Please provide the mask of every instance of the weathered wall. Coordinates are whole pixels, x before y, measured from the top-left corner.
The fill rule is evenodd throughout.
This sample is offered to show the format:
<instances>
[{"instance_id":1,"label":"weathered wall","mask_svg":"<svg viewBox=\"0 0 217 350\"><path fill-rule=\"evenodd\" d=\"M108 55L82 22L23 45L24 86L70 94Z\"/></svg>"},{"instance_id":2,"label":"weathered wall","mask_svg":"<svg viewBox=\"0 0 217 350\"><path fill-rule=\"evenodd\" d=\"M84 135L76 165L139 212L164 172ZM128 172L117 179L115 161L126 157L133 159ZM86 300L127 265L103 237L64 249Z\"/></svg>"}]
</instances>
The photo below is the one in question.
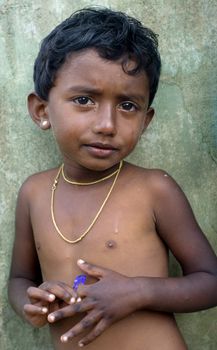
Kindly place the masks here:
<instances>
[{"instance_id":1,"label":"weathered wall","mask_svg":"<svg viewBox=\"0 0 217 350\"><path fill-rule=\"evenodd\" d=\"M50 134L40 132L28 117L26 106L26 95L32 88L32 72L33 60L37 52L39 41L60 21L69 15L74 10L92 4L99 4L122 10L136 16L160 35L160 49L163 61L163 71L158 96L155 101L156 117L152 125L144 136L130 160L144 165L163 168L170 172L181 185L188 196L198 220L217 252L217 190L216 186L217 168L217 17L217 2L213 0L134 0L103 1L97 2L80 0L78 5L78 1L66 0L40 0L36 2L28 0L0 0L0 150L1 154L0 179L1 196L0 213L1 226L0 237L0 309L2 313L0 320L0 350L50 350L46 330L33 330L16 317L7 302L6 289L14 231L13 220L17 191L24 179L30 174L58 163L59 156ZM217 350L217 308L194 314L178 316L179 323L191 350Z\"/></svg>"}]
</instances>

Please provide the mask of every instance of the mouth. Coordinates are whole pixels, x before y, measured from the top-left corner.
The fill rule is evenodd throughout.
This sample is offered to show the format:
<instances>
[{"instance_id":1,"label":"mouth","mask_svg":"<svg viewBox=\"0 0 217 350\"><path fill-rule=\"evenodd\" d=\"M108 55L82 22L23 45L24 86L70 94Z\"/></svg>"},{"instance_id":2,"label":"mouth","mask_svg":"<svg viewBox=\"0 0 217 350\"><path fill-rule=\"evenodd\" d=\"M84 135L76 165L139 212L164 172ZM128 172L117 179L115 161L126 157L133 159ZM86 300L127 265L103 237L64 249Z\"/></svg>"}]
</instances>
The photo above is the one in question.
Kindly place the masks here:
<instances>
[{"instance_id":1,"label":"mouth","mask_svg":"<svg viewBox=\"0 0 217 350\"><path fill-rule=\"evenodd\" d=\"M117 151L119 149L110 144L104 143L95 142L97 143L93 143L87 144L85 146L92 155L99 157L106 157L111 155Z\"/></svg>"},{"instance_id":2,"label":"mouth","mask_svg":"<svg viewBox=\"0 0 217 350\"><path fill-rule=\"evenodd\" d=\"M98 143L92 143L87 145L87 146L101 149L106 150L117 150L117 148L110 144L102 143L96 142Z\"/></svg>"}]
</instances>

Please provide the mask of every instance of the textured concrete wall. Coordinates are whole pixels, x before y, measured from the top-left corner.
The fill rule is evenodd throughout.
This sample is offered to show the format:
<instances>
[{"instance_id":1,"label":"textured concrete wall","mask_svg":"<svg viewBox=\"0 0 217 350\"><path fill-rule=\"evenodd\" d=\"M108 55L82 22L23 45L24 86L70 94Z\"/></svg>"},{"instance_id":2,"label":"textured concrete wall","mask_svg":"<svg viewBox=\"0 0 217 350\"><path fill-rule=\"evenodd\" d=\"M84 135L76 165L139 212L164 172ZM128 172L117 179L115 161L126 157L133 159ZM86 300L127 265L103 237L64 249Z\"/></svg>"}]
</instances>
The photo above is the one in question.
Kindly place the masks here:
<instances>
[{"instance_id":1,"label":"textured concrete wall","mask_svg":"<svg viewBox=\"0 0 217 350\"><path fill-rule=\"evenodd\" d=\"M1 154L0 179L0 223L1 227L0 236L0 304L0 350L46 350L50 349L46 330L34 330L22 322L13 312L8 304L6 296L6 288L14 229L13 219L17 192L24 179L30 174L42 169L55 165L59 159L59 155L53 143L51 134L40 132L28 117L26 106L26 95L32 88L32 73L33 59L37 53L39 41L60 21L69 15L74 10L92 4L99 4L122 10L136 16L160 34L160 49L163 61L163 71L158 96L155 102L157 112L155 120L141 141L131 160L145 166L164 168L174 176L184 189L192 205L198 220L217 252L217 218L216 214L217 204L216 184L217 170L217 28L217 0L138 0L100 1L96 2L80 0L78 5L78 1L66 0L40 0L36 2L28 0L0 0L0 150ZM217 308L194 314L178 316L178 321L191 350L217 350ZM177 269L174 262L171 270L175 273Z\"/></svg>"}]
</instances>

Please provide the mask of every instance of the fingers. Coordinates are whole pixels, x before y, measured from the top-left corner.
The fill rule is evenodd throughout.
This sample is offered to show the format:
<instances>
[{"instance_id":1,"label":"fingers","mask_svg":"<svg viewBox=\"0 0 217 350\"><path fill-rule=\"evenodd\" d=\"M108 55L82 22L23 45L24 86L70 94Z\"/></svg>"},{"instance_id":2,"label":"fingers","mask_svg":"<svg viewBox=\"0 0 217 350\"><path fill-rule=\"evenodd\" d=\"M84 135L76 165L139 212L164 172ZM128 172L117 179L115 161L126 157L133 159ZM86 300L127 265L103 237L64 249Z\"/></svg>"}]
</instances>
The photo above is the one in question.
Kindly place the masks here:
<instances>
[{"instance_id":1,"label":"fingers","mask_svg":"<svg viewBox=\"0 0 217 350\"><path fill-rule=\"evenodd\" d=\"M56 311L49 314L48 317L48 321L51 323L55 322L61 319L71 317L75 315L77 313L81 313L86 312L93 308L94 304L94 302L87 299L87 298L83 301L77 302L72 305L69 305L62 308Z\"/></svg>"},{"instance_id":2,"label":"fingers","mask_svg":"<svg viewBox=\"0 0 217 350\"><path fill-rule=\"evenodd\" d=\"M107 320L103 319L101 319L94 329L86 336L81 340L80 340L78 344L80 348L90 343L91 342L103 333L109 326L110 325Z\"/></svg>"},{"instance_id":3,"label":"fingers","mask_svg":"<svg viewBox=\"0 0 217 350\"><path fill-rule=\"evenodd\" d=\"M53 302L55 299L55 295L49 292L36 287L30 287L27 289L27 293L28 297L32 303L34 303L38 301L47 302Z\"/></svg>"},{"instance_id":4,"label":"fingers","mask_svg":"<svg viewBox=\"0 0 217 350\"><path fill-rule=\"evenodd\" d=\"M109 327L109 322L104 319L100 320L101 316L100 314L91 315L91 314L86 316L83 320L70 330L68 332L61 336L61 340L64 344L70 340L74 337L78 335L87 329L93 327L97 322L97 324L93 330L78 343L79 347L83 347L83 346L88 344L98 337L100 335Z\"/></svg>"},{"instance_id":5,"label":"fingers","mask_svg":"<svg viewBox=\"0 0 217 350\"><path fill-rule=\"evenodd\" d=\"M71 287L64 283L59 281L57 282L44 282L39 288L43 290L44 290L50 294L52 294L57 298L61 299L62 300L66 302L64 303L70 304L74 303L76 299L76 294Z\"/></svg>"},{"instance_id":6,"label":"fingers","mask_svg":"<svg viewBox=\"0 0 217 350\"><path fill-rule=\"evenodd\" d=\"M48 308L46 307L33 305L31 304L25 304L24 307L24 313L25 313L32 316L39 315L43 315L47 314L48 310Z\"/></svg>"},{"instance_id":7,"label":"fingers","mask_svg":"<svg viewBox=\"0 0 217 350\"><path fill-rule=\"evenodd\" d=\"M98 279L99 279L105 276L108 271L108 270L98 266L88 263L81 259L80 258L77 262L77 263L81 270L85 272L89 275Z\"/></svg>"},{"instance_id":8,"label":"fingers","mask_svg":"<svg viewBox=\"0 0 217 350\"><path fill-rule=\"evenodd\" d=\"M86 316L82 320L66 333L65 334L61 336L61 341L64 343L68 342L70 340L74 337L85 331L85 330L94 326L99 321L101 317L101 313L91 312Z\"/></svg>"},{"instance_id":9,"label":"fingers","mask_svg":"<svg viewBox=\"0 0 217 350\"><path fill-rule=\"evenodd\" d=\"M25 304L23 309L23 313L25 318L32 326L37 327L41 327L47 324L47 317L48 309L47 307L29 304Z\"/></svg>"}]
</instances>

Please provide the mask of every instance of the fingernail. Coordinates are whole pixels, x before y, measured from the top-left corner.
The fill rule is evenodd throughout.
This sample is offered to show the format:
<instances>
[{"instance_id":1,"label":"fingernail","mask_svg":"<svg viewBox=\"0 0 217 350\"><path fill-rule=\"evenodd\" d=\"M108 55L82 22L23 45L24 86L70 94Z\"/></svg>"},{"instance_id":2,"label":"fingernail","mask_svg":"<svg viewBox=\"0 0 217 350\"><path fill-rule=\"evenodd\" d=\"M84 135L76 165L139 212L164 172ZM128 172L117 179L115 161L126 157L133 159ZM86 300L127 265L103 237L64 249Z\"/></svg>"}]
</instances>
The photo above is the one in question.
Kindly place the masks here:
<instances>
[{"instance_id":1,"label":"fingernail","mask_svg":"<svg viewBox=\"0 0 217 350\"><path fill-rule=\"evenodd\" d=\"M54 301L55 297L55 295L53 294L49 294L49 297L48 297L50 301Z\"/></svg>"},{"instance_id":2,"label":"fingernail","mask_svg":"<svg viewBox=\"0 0 217 350\"><path fill-rule=\"evenodd\" d=\"M81 300L81 297L78 297L76 301L77 303L81 302L82 298Z\"/></svg>"},{"instance_id":3,"label":"fingernail","mask_svg":"<svg viewBox=\"0 0 217 350\"><path fill-rule=\"evenodd\" d=\"M42 313L45 314L48 312L48 309L45 307L42 308Z\"/></svg>"},{"instance_id":4,"label":"fingernail","mask_svg":"<svg viewBox=\"0 0 217 350\"><path fill-rule=\"evenodd\" d=\"M48 316L48 321L50 322L54 322L55 318L55 316L51 314L49 315Z\"/></svg>"},{"instance_id":5,"label":"fingernail","mask_svg":"<svg viewBox=\"0 0 217 350\"><path fill-rule=\"evenodd\" d=\"M71 297L70 302L70 304L74 304L76 300L74 297Z\"/></svg>"},{"instance_id":6,"label":"fingernail","mask_svg":"<svg viewBox=\"0 0 217 350\"><path fill-rule=\"evenodd\" d=\"M84 264L86 262L82 259L78 259L77 263L80 264Z\"/></svg>"},{"instance_id":7,"label":"fingernail","mask_svg":"<svg viewBox=\"0 0 217 350\"><path fill-rule=\"evenodd\" d=\"M63 342L67 342L68 341L68 337L66 335L62 335L64 336L61 336L61 341Z\"/></svg>"},{"instance_id":8,"label":"fingernail","mask_svg":"<svg viewBox=\"0 0 217 350\"><path fill-rule=\"evenodd\" d=\"M79 342L78 345L79 347L83 347L85 345L81 342Z\"/></svg>"}]
</instances>

